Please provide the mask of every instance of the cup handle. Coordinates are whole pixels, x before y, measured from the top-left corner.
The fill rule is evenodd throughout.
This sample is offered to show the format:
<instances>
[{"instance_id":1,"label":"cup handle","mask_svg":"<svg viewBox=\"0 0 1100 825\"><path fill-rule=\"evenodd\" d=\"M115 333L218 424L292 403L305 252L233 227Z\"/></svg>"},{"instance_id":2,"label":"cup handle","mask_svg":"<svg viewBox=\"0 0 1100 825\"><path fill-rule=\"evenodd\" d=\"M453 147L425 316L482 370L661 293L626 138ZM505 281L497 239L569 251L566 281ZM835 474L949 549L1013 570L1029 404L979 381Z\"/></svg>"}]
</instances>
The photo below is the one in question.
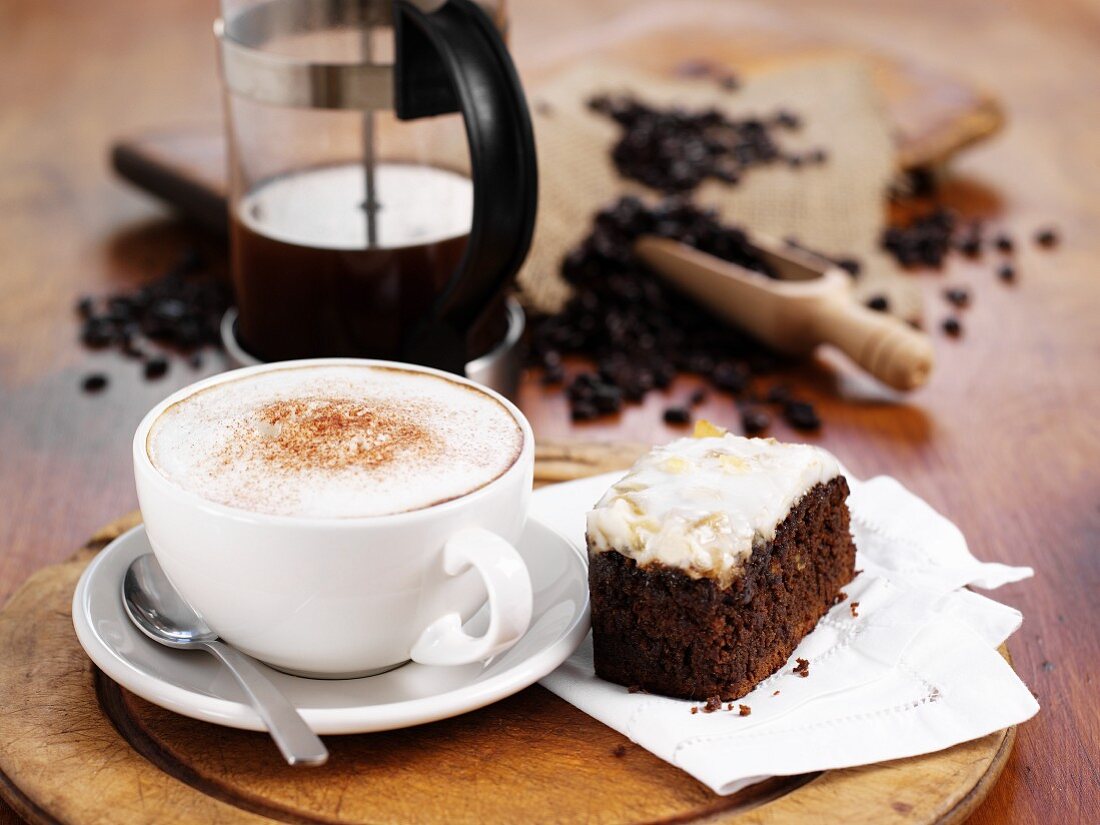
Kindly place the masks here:
<instances>
[{"instance_id":1,"label":"cup handle","mask_svg":"<svg viewBox=\"0 0 1100 825\"><path fill-rule=\"evenodd\" d=\"M456 665L482 661L507 649L517 642L527 630L532 616L533 598L530 576L523 560L511 544L493 532L480 528L468 528L456 534L448 540L443 549L443 569L449 576L457 576L472 567L481 575L487 591L490 616L489 627L482 637L472 637L462 629L462 617L456 612L447 613L432 622L420 635L410 651L412 661L427 665Z\"/></svg>"}]
</instances>

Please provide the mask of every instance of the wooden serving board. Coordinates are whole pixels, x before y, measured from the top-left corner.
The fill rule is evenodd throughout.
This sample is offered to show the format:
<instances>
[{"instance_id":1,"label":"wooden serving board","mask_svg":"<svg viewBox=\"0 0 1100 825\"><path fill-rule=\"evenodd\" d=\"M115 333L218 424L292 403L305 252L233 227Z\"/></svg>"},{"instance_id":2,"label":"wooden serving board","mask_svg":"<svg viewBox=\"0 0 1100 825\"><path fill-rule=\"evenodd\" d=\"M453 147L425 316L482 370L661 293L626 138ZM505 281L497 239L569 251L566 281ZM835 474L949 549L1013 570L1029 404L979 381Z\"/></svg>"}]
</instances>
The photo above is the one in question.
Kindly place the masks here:
<instances>
[{"instance_id":1,"label":"wooden serving board","mask_svg":"<svg viewBox=\"0 0 1100 825\"><path fill-rule=\"evenodd\" d=\"M1014 727L931 755L876 765L766 781L729 797L717 797L701 784L536 685L488 708L449 720L395 732L326 738L332 759L323 769L289 769L265 735L214 726L164 711L119 688L92 665L77 643L69 610L76 581L91 557L140 518L134 513L101 530L67 562L38 571L0 612L0 796L33 823L245 822L336 823L694 822L698 821L761 825L813 821L856 823L953 823L963 821L985 796L1003 768L1014 741ZM626 467L642 449L633 445L559 444L540 448L535 476L543 484Z\"/></svg>"},{"instance_id":2,"label":"wooden serving board","mask_svg":"<svg viewBox=\"0 0 1100 825\"><path fill-rule=\"evenodd\" d=\"M746 3L692 0L644 5L610 21L526 54L519 44L515 48L533 106L538 106L538 89L581 61L608 62L661 74L675 73L686 61L704 61L733 70L743 77L830 58L856 57L866 63L896 135L899 168L905 169L941 166L958 151L997 132L1005 121L1000 105L992 95L963 80L903 58L824 36L795 16ZM122 177L170 203L181 212L218 234L227 232L225 147L221 122L213 121L123 137L112 148L112 164Z\"/></svg>"}]
</instances>

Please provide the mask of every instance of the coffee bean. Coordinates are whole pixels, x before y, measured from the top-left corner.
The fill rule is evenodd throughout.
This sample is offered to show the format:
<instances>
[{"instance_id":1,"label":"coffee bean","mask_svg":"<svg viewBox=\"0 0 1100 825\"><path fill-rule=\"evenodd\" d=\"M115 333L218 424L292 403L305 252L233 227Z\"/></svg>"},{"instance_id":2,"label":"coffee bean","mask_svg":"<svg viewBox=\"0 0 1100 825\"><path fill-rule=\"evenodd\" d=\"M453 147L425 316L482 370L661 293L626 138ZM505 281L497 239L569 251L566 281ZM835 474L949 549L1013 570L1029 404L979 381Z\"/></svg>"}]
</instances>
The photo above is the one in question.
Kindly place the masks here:
<instances>
[{"instance_id":1,"label":"coffee bean","mask_svg":"<svg viewBox=\"0 0 1100 825\"><path fill-rule=\"evenodd\" d=\"M960 308L964 308L968 306L970 302L970 292L966 288L960 287L952 287L944 290L944 296L946 300L954 306Z\"/></svg>"},{"instance_id":2,"label":"coffee bean","mask_svg":"<svg viewBox=\"0 0 1100 825\"><path fill-rule=\"evenodd\" d=\"M957 247L961 253L970 258L975 258L979 256L981 252L981 238L976 234L972 234L964 237L958 242Z\"/></svg>"},{"instance_id":3,"label":"coffee bean","mask_svg":"<svg viewBox=\"0 0 1100 825\"><path fill-rule=\"evenodd\" d=\"M711 377L716 386L720 389L733 394L741 393L747 385L750 377L748 370L742 365L730 362L722 362L716 366Z\"/></svg>"},{"instance_id":4,"label":"coffee bean","mask_svg":"<svg viewBox=\"0 0 1100 825\"><path fill-rule=\"evenodd\" d=\"M622 393L618 388L608 385L602 385L595 390L593 398L594 403L598 411L602 413L612 413L619 412L622 407Z\"/></svg>"},{"instance_id":5,"label":"coffee bean","mask_svg":"<svg viewBox=\"0 0 1100 825\"><path fill-rule=\"evenodd\" d=\"M1003 233L996 236L994 243L998 250L1005 253L1010 253L1014 251L1014 243L1011 237Z\"/></svg>"},{"instance_id":6,"label":"coffee bean","mask_svg":"<svg viewBox=\"0 0 1100 825\"><path fill-rule=\"evenodd\" d=\"M1014 282L1016 278L1016 271L1014 266L1010 263L1004 263L998 268L997 272L998 278L1002 281L1007 283Z\"/></svg>"},{"instance_id":7,"label":"coffee bean","mask_svg":"<svg viewBox=\"0 0 1100 825\"><path fill-rule=\"evenodd\" d=\"M104 318L93 316L86 320L81 331L81 340L84 345L90 348L102 348L114 342L116 337L113 323Z\"/></svg>"},{"instance_id":8,"label":"coffee bean","mask_svg":"<svg viewBox=\"0 0 1100 825\"><path fill-rule=\"evenodd\" d=\"M684 425L690 423L691 419L690 411L686 407L678 406L674 406L666 409L663 414L663 419L667 424L676 425Z\"/></svg>"},{"instance_id":9,"label":"coffee bean","mask_svg":"<svg viewBox=\"0 0 1100 825\"><path fill-rule=\"evenodd\" d=\"M151 380L160 378L167 373L169 366L167 359L162 355L151 356L145 363L143 370L145 378Z\"/></svg>"},{"instance_id":10,"label":"coffee bean","mask_svg":"<svg viewBox=\"0 0 1100 825\"><path fill-rule=\"evenodd\" d=\"M960 322L957 318L949 317L944 319L941 325L944 332L951 337L957 337L961 335L962 331L962 327Z\"/></svg>"},{"instance_id":11,"label":"coffee bean","mask_svg":"<svg viewBox=\"0 0 1100 825\"><path fill-rule=\"evenodd\" d=\"M784 417L791 426L800 430L815 430L820 427L821 422L812 403L792 400L785 403L783 410Z\"/></svg>"},{"instance_id":12,"label":"coffee bean","mask_svg":"<svg viewBox=\"0 0 1100 825\"><path fill-rule=\"evenodd\" d=\"M750 436L758 434L765 431L770 427L771 419L767 413L761 410L752 408L746 408L741 413L741 420L743 432Z\"/></svg>"},{"instance_id":13,"label":"coffee bean","mask_svg":"<svg viewBox=\"0 0 1100 825\"><path fill-rule=\"evenodd\" d=\"M775 384L769 388L765 396L765 400L770 403L785 403L791 400L791 388L784 384Z\"/></svg>"},{"instance_id":14,"label":"coffee bean","mask_svg":"<svg viewBox=\"0 0 1100 825\"><path fill-rule=\"evenodd\" d=\"M1042 248L1052 248L1056 246L1060 240L1056 230L1052 227L1046 227L1037 231L1035 235L1035 243Z\"/></svg>"},{"instance_id":15,"label":"coffee bean","mask_svg":"<svg viewBox=\"0 0 1100 825\"><path fill-rule=\"evenodd\" d=\"M84 392L91 393L96 393L101 391L107 386L108 382L107 376L101 373L91 373L84 377L81 385Z\"/></svg>"},{"instance_id":16,"label":"coffee bean","mask_svg":"<svg viewBox=\"0 0 1100 825\"><path fill-rule=\"evenodd\" d=\"M556 366L545 368L541 378L541 383L548 386L562 384L565 378L565 373L563 368L560 364Z\"/></svg>"},{"instance_id":17,"label":"coffee bean","mask_svg":"<svg viewBox=\"0 0 1100 825\"><path fill-rule=\"evenodd\" d=\"M773 119L774 124L783 128L794 130L800 129L802 125L801 119L795 112L781 108L776 114Z\"/></svg>"},{"instance_id":18,"label":"coffee bean","mask_svg":"<svg viewBox=\"0 0 1100 825\"><path fill-rule=\"evenodd\" d=\"M841 257L833 259L833 263L840 268L849 273L852 277L857 277L861 274L862 268L862 263L857 259L850 257Z\"/></svg>"},{"instance_id":19,"label":"coffee bean","mask_svg":"<svg viewBox=\"0 0 1100 825\"><path fill-rule=\"evenodd\" d=\"M86 319L90 317L93 314L95 305L92 297L88 296L84 296L79 298L75 306L76 311L79 316Z\"/></svg>"},{"instance_id":20,"label":"coffee bean","mask_svg":"<svg viewBox=\"0 0 1100 825\"><path fill-rule=\"evenodd\" d=\"M881 312L887 312L889 309L889 302L885 295L876 295L867 300L866 306L873 310Z\"/></svg>"},{"instance_id":21,"label":"coffee bean","mask_svg":"<svg viewBox=\"0 0 1100 825\"><path fill-rule=\"evenodd\" d=\"M577 401L572 405L571 412L572 420L578 422L589 421L598 417L599 413L596 407L592 403L585 401Z\"/></svg>"}]
</instances>

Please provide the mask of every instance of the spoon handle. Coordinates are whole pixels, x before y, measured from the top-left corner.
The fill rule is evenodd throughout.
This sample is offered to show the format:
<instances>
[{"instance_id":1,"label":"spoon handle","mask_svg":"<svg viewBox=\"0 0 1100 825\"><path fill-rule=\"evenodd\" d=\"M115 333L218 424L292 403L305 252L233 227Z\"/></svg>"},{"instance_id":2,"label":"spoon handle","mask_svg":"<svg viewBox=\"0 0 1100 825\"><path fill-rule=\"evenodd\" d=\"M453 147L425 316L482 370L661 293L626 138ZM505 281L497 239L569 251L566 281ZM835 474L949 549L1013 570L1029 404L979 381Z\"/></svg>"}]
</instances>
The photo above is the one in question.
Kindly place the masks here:
<instances>
[{"instance_id":1,"label":"spoon handle","mask_svg":"<svg viewBox=\"0 0 1100 825\"><path fill-rule=\"evenodd\" d=\"M203 644L204 648L219 659L233 674L249 696L252 706L260 717L289 765L322 765L327 761L328 752L321 740L308 726L296 709L256 666L252 659L234 648L216 641Z\"/></svg>"}]
</instances>

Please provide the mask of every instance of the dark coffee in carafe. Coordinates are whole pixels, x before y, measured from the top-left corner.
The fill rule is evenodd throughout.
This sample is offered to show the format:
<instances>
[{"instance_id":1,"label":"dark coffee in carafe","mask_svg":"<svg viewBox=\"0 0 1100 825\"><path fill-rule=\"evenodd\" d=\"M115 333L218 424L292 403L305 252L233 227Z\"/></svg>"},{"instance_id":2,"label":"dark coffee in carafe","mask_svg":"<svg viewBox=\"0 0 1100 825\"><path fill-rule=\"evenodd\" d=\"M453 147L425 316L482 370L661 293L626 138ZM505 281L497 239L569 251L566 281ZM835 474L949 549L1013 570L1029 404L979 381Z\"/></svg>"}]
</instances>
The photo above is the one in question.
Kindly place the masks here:
<instances>
[{"instance_id":1,"label":"dark coffee in carafe","mask_svg":"<svg viewBox=\"0 0 1100 825\"><path fill-rule=\"evenodd\" d=\"M386 162L373 168L377 207L369 214L365 204L364 166L352 163L308 169L262 181L240 200L231 221L233 266L239 313L238 334L244 347L262 360L278 360L325 356L400 358L402 339L430 310L461 261L471 224L473 192L468 176L433 166ZM502 307L495 307L471 333L470 351L473 356L490 348L503 327ZM502 317L492 317L495 308Z\"/></svg>"}]
</instances>

